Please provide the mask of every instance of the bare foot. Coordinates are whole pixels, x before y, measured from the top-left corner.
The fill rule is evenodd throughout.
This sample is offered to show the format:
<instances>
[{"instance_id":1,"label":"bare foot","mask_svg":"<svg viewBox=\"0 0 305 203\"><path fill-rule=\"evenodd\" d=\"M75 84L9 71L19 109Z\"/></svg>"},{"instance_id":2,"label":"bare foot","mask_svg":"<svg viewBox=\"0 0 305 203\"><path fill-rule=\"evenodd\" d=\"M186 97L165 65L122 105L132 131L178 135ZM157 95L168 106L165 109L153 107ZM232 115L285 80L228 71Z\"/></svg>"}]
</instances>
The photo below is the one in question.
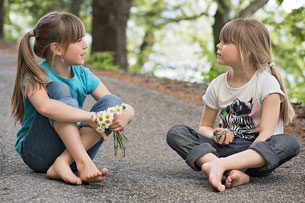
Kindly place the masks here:
<instances>
[{"instance_id":1,"label":"bare foot","mask_svg":"<svg viewBox=\"0 0 305 203\"><path fill-rule=\"evenodd\" d=\"M233 170L228 173L228 177L227 177L225 185L227 188L239 186L240 185L249 183L250 179L249 175L248 175L245 173L241 171L237 170Z\"/></svg>"},{"instance_id":2,"label":"bare foot","mask_svg":"<svg viewBox=\"0 0 305 203\"><path fill-rule=\"evenodd\" d=\"M213 188L214 188L220 192L224 192L225 191L225 187L221 182L224 171L224 168L220 165L218 160L210 162L209 162L202 165L202 169L203 173L209 177L209 181Z\"/></svg>"},{"instance_id":3,"label":"bare foot","mask_svg":"<svg viewBox=\"0 0 305 203\"><path fill-rule=\"evenodd\" d=\"M98 170L96 166L94 164L91 159L90 159L89 163L83 164L78 164L77 166L80 177L81 180L85 182L100 182L104 181L106 177L108 174L108 169L106 168L101 169L103 170Z\"/></svg>"},{"instance_id":4,"label":"bare foot","mask_svg":"<svg viewBox=\"0 0 305 203\"><path fill-rule=\"evenodd\" d=\"M72 171L69 163L62 159L57 158L56 160L50 168L49 168L47 172L47 176L49 179L53 179L62 180L67 183L71 184L75 184L77 185L82 184L82 183L81 179L76 176Z\"/></svg>"}]
</instances>

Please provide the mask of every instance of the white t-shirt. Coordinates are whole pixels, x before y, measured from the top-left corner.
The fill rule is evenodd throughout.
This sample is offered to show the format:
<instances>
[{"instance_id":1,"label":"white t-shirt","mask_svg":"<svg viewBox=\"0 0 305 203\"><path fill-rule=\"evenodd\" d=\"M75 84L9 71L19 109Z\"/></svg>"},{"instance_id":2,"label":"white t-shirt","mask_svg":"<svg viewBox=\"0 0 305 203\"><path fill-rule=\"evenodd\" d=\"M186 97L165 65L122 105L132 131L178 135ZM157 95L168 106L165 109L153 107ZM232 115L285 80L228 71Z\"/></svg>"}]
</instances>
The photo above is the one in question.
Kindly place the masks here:
<instances>
[{"instance_id":1,"label":"white t-shirt","mask_svg":"<svg viewBox=\"0 0 305 203\"><path fill-rule=\"evenodd\" d=\"M284 93L281 91L280 86L276 78L267 71L258 70L244 86L237 88L230 87L228 83L228 76L230 72L225 73L220 75L212 81L203 96L203 102L211 108L218 111L218 115L214 127L220 127L229 129L235 136L249 140L254 140L258 135L260 126L263 100L270 94L275 93L279 93L281 96L281 101L283 101L285 97ZM278 134L283 133L283 122L280 118L273 134Z\"/></svg>"}]
</instances>

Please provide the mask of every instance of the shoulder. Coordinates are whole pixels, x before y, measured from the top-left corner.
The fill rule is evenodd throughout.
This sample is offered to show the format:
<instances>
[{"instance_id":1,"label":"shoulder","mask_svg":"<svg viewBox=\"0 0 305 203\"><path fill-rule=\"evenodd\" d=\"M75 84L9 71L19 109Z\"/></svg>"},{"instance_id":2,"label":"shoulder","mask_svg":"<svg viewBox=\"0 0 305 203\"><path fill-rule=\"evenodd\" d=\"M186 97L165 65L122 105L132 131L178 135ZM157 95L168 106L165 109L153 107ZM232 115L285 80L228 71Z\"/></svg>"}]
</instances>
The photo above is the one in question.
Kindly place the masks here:
<instances>
[{"instance_id":1,"label":"shoulder","mask_svg":"<svg viewBox=\"0 0 305 203\"><path fill-rule=\"evenodd\" d=\"M86 73L90 70L89 69L84 67L81 65L74 65L72 66L74 73Z\"/></svg>"},{"instance_id":2,"label":"shoulder","mask_svg":"<svg viewBox=\"0 0 305 203\"><path fill-rule=\"evenodd\" d=\"M94 74L90 71L90 69L85 67L81 65L76 65L78 66L72 66L74 74L78 75L79 76L84 77L88 78L86 77L92 77L90 76Z\"/></svg>"},{"instance_id":3,"label":"shoulder","mask_svg":"<svg viewBox=\"0 0 305 203\"><path fill-rule=\"evenodd\" d=\"M268 88L276 86L276 87L280 87L278 80L273 75L267 71L263 70L264 71L258 71L257 75L257 79L261 87Z\"/></svg>"},{"instance_id":4,"label":"shoulder","mask_svg":"<svg viewBox=\"0 0 305 203\"><path fill-rule=\"evenodd\" d=\"M208 85L211 86L218 86L222 84L226 84L228 72L221 74L212 80L210 84Z\"/></svg>"},{"instance_id":5,"label":"shoulder","mask_svg":"<svg viewBox=\"0 0 305 203\"><path fill-rule=\"evenodd\" d=\"M260 71L258 71L258 76L259 80L264 82L268 80L272 80L273 82L275 81L277 82L276 78L270 73L268 71L264 70Z\"/></svg>"},{"instance_id":6,"label":"shoulder","mask_svg":"<svg viewBox=\"0 0 305 203\"><path fill-rule=\"evenodd\" d=\"M282 101L285 97L285 95L282 91L280 87L280 85L277 79L272 74L267 71L263 70L265 71L259 71L258 74L258 81L261 91L261 99L263 100L270 94L274 93L278 93L281 95L281 99Z\"/></svg>"},{"instance_id":7,"label":"shoulder","mask_svg":"<svg viewBox=\"0 0 305 203\"><path fill-rule=\"evenodd\" d=\"M45 60L39 63L39 65L40 67L46 70L48 70L50 67L47 61Z\"/></svg>"},{"instance_id":8,"label":"shoulder","mask_svg":"<svg viewBox=\"0 0 305 203\"><path fill-rule=\"evenodd\" d=\"M225 89L226 84L226 80L228 72L227 72L218 76L214 79L212 80L207 89L205 93L202 98L205 104L206 104L211 108L215 110L219 109L218 108L218 102L219 94L219 90L224 89Z\"/></svg>"}]
</instances>

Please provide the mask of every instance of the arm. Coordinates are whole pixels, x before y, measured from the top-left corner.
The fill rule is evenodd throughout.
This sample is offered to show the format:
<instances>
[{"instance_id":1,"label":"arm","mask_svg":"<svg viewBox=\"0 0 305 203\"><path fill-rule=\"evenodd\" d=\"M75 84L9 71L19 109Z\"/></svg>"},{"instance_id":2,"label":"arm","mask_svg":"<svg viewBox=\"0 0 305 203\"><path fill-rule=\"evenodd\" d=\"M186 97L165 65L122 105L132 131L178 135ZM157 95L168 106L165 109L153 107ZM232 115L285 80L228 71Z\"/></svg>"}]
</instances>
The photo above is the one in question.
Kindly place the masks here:
<instances>
[{"instance_id":1,"label":"arm","mask_svg":"<svg viewBox=\"0 0 305 203\"><path fill-rule=\"evenodd\" d=\"M115 115L113 121L113 122L109 129L113 131L116 131L123 130L126 125L133 119L134 115L134 110L132 106L128 104L125 104L127 108L119 115ZM108 94L112 94L110 92L105 85L104 85L101 81L99 85L96 89L92 94L93 97L97 100Z\"/></svg>"},{"instance_id":2,"label":"arm","mask_svg":"<svg viewBox=\"0 0 305 203\"><path fill-rule=\"evenodd\" d=\"M273 135L276 126L279 118L280 108L280 94L276 93L273 93L266 97L263 102L262 109L261 121L260 126L259 135L254 142L259 141L264 141Z\"/></svg>"},{"instance_id":3,"label":"arm","mask_svg":"<svg viewBox=\"0 0 305 203\"><path fill-rule=\"evenodd\" d=\"M209 138L214 140L216 142L221 145L226 145L232 142L234 138L234 137L233 133L229 131L224 135L222 135L220 139L218 141L214 139L214 135L218 132L222 131L224 129L219 128L213 129L214 122L215 122L218 111L211 108L206 105L204 105L199 129L199 133Z\"/></svg>"},{"instance_id":4,"label":"arm","mask_svg":"<svg viewBox=\"0 0 305 203\"><path fill-rule=\"evenodd\" d=\"M37 87L35 91L32 91L32 86L28 84L27 89L27 94L29 99L39 113L51 119L59 121L68 122L76 122L81 121L86 122L92 124L91 119L90 112L84 111L61 102L53 99L50 99L45 89L41 87Z\"/></svg>"},{"instance_id":5,"label":"arm","mask_svg":"<svg viewBox=\"0 0 305 203\"><path fill-rule=\"evenodd\" d=\"M215 110L206 105L204 105L201 117L200 125L199 129L199 133L211 139L213 139L213 130L214 132L213 126L216 119L217 114L217 110Z\"/></svg>"},{"instance_id":6,"label":"arm","mask_svg":"<svg viewBox=\"0 0 305 203\"><path fill-rule=\"evenodd\" d=\"M109 90L107 88L102 82L103 81L101 81L98 86L94 91L92 94L93 98L97 101L98 100L104 96L110 94L111 94Z\"/></svg>"}]
</instances>

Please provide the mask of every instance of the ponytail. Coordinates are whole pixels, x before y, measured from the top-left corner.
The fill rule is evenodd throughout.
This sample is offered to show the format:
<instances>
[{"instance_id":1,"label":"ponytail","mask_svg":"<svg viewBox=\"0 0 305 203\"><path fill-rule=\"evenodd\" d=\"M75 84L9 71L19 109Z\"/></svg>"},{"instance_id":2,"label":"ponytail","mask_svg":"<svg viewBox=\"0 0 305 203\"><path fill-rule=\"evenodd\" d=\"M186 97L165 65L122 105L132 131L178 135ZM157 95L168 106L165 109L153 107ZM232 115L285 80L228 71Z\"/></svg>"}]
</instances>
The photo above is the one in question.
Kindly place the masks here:
<instances>
[{"instance_id":1,"label":"ponytail","mask_svg":"<svg viewBox=\"0 0 305 203\"><path fill-rule=\"evenodd\" d=\"M278 70L273 62L272 62L268 64L270 68L271 72L271 73L278 81L281 89L285 95L285 100L281 103L280 112L280 117L283 121L285 125L289 124L292 121L295 114L294 110L290 102L286 93L284 83L280 74Z\"/></svg>"},{"instance_id":2,"label":"ponytail","mask_svg":"<svg viewBox=\"0 0 305 203\"><path fill-rule=\"evenodd\" d=\"M41 87L46 88L46 86L49 82L46 74L43 69L39 66L35 60L33 51L30 44L30 37L35 36L35 32L31 31L24 34L20 39L18 50L17 70L14 88L13 93L10 104L11 108L11 117L17 122L22 122L24 115L24 109L26 94L26 89L27 85L31 85L33 87L32 91L36 91L36 88Z\"/></svg>"}]
</instances>

